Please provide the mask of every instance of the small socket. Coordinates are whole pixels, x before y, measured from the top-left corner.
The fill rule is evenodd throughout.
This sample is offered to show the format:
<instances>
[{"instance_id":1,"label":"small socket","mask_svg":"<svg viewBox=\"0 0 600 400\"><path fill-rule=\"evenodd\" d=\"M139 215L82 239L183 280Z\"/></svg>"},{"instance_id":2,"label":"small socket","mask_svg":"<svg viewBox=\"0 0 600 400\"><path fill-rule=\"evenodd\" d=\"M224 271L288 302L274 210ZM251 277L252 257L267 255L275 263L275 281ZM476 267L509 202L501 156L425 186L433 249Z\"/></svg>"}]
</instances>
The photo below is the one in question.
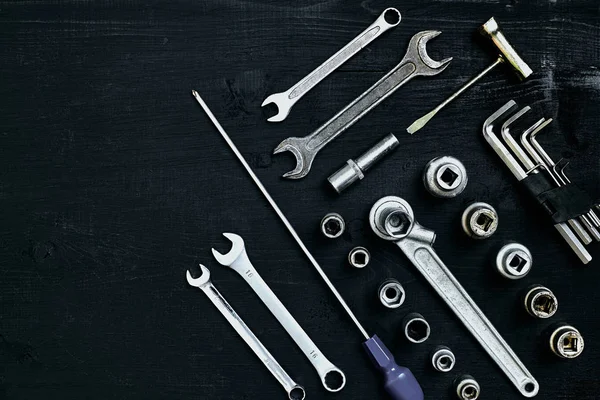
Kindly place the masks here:
<instances>
[{"instance_id":1,"label":"small socket","mask_svg":"<svg viewBox=\"0 0 600 400\"><path fill-rule=\"evenodd\" d=\"M354 248L349 252L348 256L348 260L351 266L358 268L363 268L369 264L370 260L370 255L369 251L365 248L360 246Z\"/></svg>"},{"instance_id":2,"label":"small socket","mask_svg":"<svg viewBox=\"0 0 600 400\"><path fill-rule=\"evenodd\" d=\"M439 346L434 349L431 358L432 364L435 370L442 372L448 372L452 370L456 362L455 357L452 351L448 347L444 346Z\"/></svg>"},{"instance_id":3,"label":"small socket","mask_svg":"<svg viewBox=\"0 0 600 400\"><path fill-rule=\"evenodd\" d=\"M584 351L584 341L580 332L574 327L567 325L562 325L555 329L550 336L549 344L551 351L559 357L562 358L570 359L578 357Z\"/></svg>"},{"instance_id":4,"label":"small socket","mask_svg":"<svg viewBox=\"0 0 600 400\"><path fill-rule=\"evenodd\" d=\"M327 213L323 218L320 224L320 228L325 237L332 239L338 238L344 233L345 229L345 222L343 218L339 214L335 213Z\"/></svg>"},{"instance_id":5,"label":"small socket","mask_svg":"<svg viewBox=\"0 0 600 400\"><path fill-rule=\"evenodd\" d=\"M531 270L533 258L530 252L524 245L517 243L510 243L503 246L498 253L496 257L496 267L499 273L504 277L513 280L520 279L526 276Z\"/></svg>"},{"instance_id":6,"label":"small socket","mask_svg":"<svg viewBox=\"0 0 600 400\"><path fill-rule=\"evenodd\" d=\"M524 305L527 312L532 316L536 318L545 319L552 317L557 312L558 306L558 300L551 290L541 285L532 285L524 297Z\"/></svg>"},{"instance_id":7,"label":"small socket","mask_svg":"<svg viewBox=\"0 0 600 400\"><path fill-rule=\"evenodd\" d=\"M467 185L468 179L465 167L458 159L450 156L443 156L432 159L425 167L422 178L426 189L431 194L436 197L443 198L453 198L463 192Z\"/></svg>"},{"instance_id":8,"label":"small socket","mask_svg":"<svg viewBox=\"0 0 600 400\"><path fill-rule=\"evenodd\" d=\"M463 375L455 381L456 393L459 399L464 400L475 400L479 398L480 392L480 386L476 380L472 376L468 375Z\"/></svg>"},{"instance_id":9,"label":"small socket","mask_svg":"<svg viewBox=\"0 0 600 400\"><path fill-rule=\"evenodd\" d=\"M493 207L487 203L477 202L468 206L462 214L461 224L466 234L475 239L486 239L493 235L497 229L498 225L498 215Z\"/></svg>"},{"instance_id":10,"label":"small socket","mask_svg":"<svg viewBox=\"0 0 600 400\"><path fill-rule=\"evenodd\" d=\"M431 333L429 324L428 323L421 314L415 313L408 314L403 320L402 325L403 333L408 340L413 343L422 343L428 339Z\"/></svg>"},{"instance_id":11,"label":"small socket","mask_svg":"<svg viewBox=\"0 0 600 400\"><path fill-rule=\"evenodd\" d=\"M406 297L404 288L396 279L390 279L383 282L380 286L378 292L378 296L380 301L385 307L394 309L400 307L404 302Z\"/></svg>"}]
</instances>

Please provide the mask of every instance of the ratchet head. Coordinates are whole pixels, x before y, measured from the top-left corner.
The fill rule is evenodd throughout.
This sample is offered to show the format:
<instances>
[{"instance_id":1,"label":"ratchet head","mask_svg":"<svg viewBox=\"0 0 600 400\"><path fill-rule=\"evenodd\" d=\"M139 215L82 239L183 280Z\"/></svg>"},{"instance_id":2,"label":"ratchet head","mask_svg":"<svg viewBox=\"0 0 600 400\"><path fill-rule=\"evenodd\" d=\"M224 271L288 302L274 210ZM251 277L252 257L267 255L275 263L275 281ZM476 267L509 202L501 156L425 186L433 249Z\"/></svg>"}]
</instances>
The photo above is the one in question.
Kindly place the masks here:
<instances>
[{"instance_id":1,"label":"ratchet head","mask_svg":"<svg viewBox=\"0 0 600 400\"><path fill-rule=\"evenodd\" d=\"M404 60L413 62L416 67L416 74L420 75L431 76L439 74L447 68L452 59L452 56L441 61L435 61L427 54L426 47L428 41L438 36L442 31L428 30L417 33L411 38L406 55Z\"/></svg>"},{"instance_id":2,"label":"ratchet head","mask_svg":"<svg viewBox=\"0 0 600 400\"><path fill-rule=\"evenodd\" d=\"M302 138L296 137L289 137L281 142L274 150L273 155L287 151L291 152L296 157L296 167L283 175L284 178L293 179L299 179L305 177L309 172L315 157L317 153L308 150L305 143L306 137Z\"/></svg>"},{"instance_id":3,"label":"ratchet head","mask_svg":"<svg viewBox=\"0 0 600 400\"><path fill-rule=\"evenodd\" d=\"M291 100L287 92L281 92L270 95L265 99L261 105L261 107L273 103L277 108L277 114L267 119L267 121L272 122L280 122L284 120L289 114L292 107L298 99Z\"/></svg>"},{"instance_id":4,"label":"ratchet head","mask_svg":"<svg viewBox=\"0 0 600 400\"><path fill-rule=\"evenodd\" d=\"M222 254L217 251L213 248L212 251L213 255L217 261L222 265L227 266L231 266L245 251L245 247L243 239L238 235L231 233L223 233L223 236L229 239L232 243L232 247L230 251L226 254Z\"/></svg>"},{"instance_id":5,"label":"ratchet head","mask_svg":"<svg viewBox=\"0 0 600 400\"><path fill-rule=\"evenodd\" d=\"M209 283L210 283L210 272L204 265L200 264L199 263L199 267L201 271L202 272L200 276L196 278L193 278L189 270L187 271L186 272L187 282L188 280L189 285L201 288L205 285Z\"/></svg>"}]
</instances>

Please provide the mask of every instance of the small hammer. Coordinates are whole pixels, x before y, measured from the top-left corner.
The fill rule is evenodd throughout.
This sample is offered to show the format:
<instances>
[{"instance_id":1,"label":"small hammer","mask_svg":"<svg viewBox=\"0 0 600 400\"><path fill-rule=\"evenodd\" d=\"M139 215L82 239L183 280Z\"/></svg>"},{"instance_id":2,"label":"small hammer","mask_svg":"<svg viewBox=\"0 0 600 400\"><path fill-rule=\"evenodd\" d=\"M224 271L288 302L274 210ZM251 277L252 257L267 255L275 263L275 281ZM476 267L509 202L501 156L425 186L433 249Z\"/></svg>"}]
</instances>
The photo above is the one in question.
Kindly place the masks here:
<instances>
[{"instance_id":1,"label":"small hammer","mask_svg":"<svg viewBox=\"0 0 600 400\"><path fill-rule=\"evenodd\" d=\"M504 35L500 30L497 21L492 17L483 25L479 29L481 34L491 39L500 52L497 60L492 64L472 79L447 99L431 111L411 124L407 129L411 135L422 128L443 108L455 99L498 65L502 63L508 63L516 72L519 78L523 80L530 76L533 72L530 68L510 44Z\"/></svg>"}]
</instances>

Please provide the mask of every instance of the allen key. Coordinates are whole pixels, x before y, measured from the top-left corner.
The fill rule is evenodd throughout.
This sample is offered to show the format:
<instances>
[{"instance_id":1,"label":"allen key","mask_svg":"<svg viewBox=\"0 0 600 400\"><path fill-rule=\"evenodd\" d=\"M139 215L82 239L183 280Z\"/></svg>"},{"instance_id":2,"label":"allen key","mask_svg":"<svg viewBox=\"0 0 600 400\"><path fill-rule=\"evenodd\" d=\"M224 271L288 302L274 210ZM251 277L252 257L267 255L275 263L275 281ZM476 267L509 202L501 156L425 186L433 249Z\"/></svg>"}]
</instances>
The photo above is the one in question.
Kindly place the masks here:
<instances>
[{"instance_id":1,"label":"allen key","mask_svg":"<svg viewBox=\"0 0 600 400\"><path fill-rule=\"evenodd\" d=\"M483 127L483 134L486 140L513 174L517 178L552 217L555 227L584 264L588 263L593 258L584 246L590 243L593 238L600 242L600 234L597 224L600 220L593 210L594 203L588 195L571 183L564 171L566 165L558 167L535 139L536 134L549 125L552 120L540 119L534 125L523 131L520 137L521 146L512 136L511 125L530 110L528 106L523 108L516 113L517 105L515 101L511 100L485 120ZM497 124L500 120L505 120L501 128L502 141L494 132Z\"/></svg>"}]
</instances>

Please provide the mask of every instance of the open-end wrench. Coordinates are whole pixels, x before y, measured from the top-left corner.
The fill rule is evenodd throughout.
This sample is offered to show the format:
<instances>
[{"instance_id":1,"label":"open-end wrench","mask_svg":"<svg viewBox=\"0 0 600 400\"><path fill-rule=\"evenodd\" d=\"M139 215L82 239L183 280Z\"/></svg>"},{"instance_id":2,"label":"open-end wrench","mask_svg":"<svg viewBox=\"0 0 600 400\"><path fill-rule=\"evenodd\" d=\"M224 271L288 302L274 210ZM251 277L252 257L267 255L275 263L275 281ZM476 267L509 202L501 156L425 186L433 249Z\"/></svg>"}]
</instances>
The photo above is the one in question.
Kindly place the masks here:
<instances>
[{"instance_id":1,"label":"open-end wrench","mask_svg":"<svg viewBox=\"0 0 600 400\"><path fill-rule=\"evenodd\" d=\"M284 151L290 151L296 158L297 163L295 169L284 174L283 177L291 179L300 179L308 174L317 153L326 145L333 140L408 81L417 76L432 76L441 73L449 64L452 58L447 58L440 62L432 60L426 52L426 45L429 40L439 35L441 31L421 31L413 36L409 43L407 51L402 61L382 78L328 121L308 136L302 137L291 137L284 140L275 148L274 154L280 153Z\"/></svg>"},{"instance_id":2,"label":"open-end wrench","mask_svg":"<svg viewBox=\"0 0 600 400\"><path fill-rule=\"evenodd\" d=\"M296 102L309 91L331 73L361 50L388 30L398 25L401 19L401 14L396 8L388 8L368 27L345 46L300 81L285 92L276 93L269 96L265 99L261 106L273 103L278 107L278 113L267 120L270 122L281 122L288 116L291 109Z\"/></svg>"},{"instance_id":3,"label":"open-end wrench","mask_svg":"<svg viewBox=\"0 0 600 400\"><path fill-rule=\"evenodd\" d=\"M280 383L286 391L290 400L301 400L305 398L305 393L304 388L296 383L285 371L233 309L211 282L210 276L210 272L204 265L200 264L199 266L202 273L199 277L193 278L189 270L186 273L187 280L190 285L201 289L237 332L263 363L272 374Z\"/></svg>"},{"instance_id":4,"label":"open-end wrench","mask_svg":"<svg viewBox=\"0 0 600 400\"><path fill-rule=\"evenodd\" d=\"M338 392L344 387L346 380L344 373L326 358L277 297L258 273L251 263L246 252L243 239L238 235L231 233L222 234L232 242L232 248L225 256L212 248L215 259L221 264L229 267L241 275L282 325L312 364L321 379L323 385L329 392Z\"/></svg>"},{"instance_id":5,"label":"open-end wrench","mask_svg":"<svg viewBox=\"0 0 600 400\"><path fill-rule=\"evenodd\" d=\"M371 209L369 216L370 225L375 234L383 239L394 242L423 275L503 371L524 397L534 397L540 389L538 383L481 310L452 274L433 249L432 245L436 236L434 232L422 226L415 221L412 209L404 199L393 196L388 196L377 201Z\"/></svg>"}]
</instances>

